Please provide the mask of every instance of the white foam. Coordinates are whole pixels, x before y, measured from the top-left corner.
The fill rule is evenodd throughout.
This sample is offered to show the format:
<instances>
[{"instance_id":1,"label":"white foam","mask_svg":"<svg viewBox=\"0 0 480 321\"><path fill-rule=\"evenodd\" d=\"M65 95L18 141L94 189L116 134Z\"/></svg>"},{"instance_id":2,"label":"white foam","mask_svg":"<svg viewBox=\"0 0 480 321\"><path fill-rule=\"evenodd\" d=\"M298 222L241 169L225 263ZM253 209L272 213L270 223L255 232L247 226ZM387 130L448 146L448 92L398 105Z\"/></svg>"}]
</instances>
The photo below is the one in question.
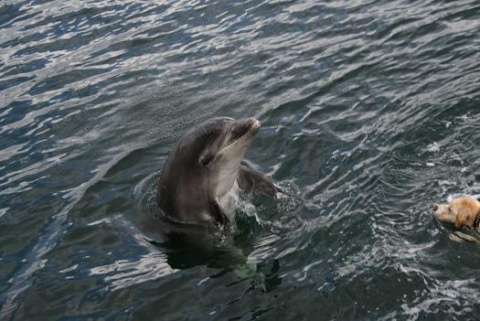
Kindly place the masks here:
<instances>
[{"instance_id":1,"label":"white foam","mask_svg":"<svg viewBox=\"0 0 480 321\"><path fill-rule=\"evenodd\" d=\"M438 143L436 142L432 143L427 146L427 151L432 152L438 152L440 151L440 147Z\"/></svg>"}]
</instances>

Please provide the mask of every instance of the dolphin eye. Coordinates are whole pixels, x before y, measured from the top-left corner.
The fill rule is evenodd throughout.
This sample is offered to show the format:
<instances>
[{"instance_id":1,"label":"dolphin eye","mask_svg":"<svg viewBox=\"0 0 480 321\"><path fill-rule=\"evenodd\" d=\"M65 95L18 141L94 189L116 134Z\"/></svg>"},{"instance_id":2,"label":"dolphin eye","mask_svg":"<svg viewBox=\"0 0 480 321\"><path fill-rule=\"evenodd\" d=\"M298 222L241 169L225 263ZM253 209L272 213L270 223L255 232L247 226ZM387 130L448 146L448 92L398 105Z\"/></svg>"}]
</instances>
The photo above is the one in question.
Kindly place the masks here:
<instances>
[{"instance_id":1,"label":"dolphin eye","mask_svg":"<svg viewBox=\"0 0 480 321\"><path fill-rule=\"evenodd\" d=\"M200 159L200 163L203 167L207 167L211 162L213 159L213 155L207 155L205 156Z\"/></svg>"}]
</instances>

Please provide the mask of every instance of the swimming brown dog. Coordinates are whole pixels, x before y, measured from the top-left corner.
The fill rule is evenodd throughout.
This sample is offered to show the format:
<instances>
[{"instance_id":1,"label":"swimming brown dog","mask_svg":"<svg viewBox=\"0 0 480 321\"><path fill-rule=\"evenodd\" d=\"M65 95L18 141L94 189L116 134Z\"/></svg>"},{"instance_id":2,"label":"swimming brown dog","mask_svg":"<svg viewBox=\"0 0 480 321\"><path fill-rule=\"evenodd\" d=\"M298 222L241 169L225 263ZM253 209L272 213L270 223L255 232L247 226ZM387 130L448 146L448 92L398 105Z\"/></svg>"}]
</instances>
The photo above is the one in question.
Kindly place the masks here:
<instances>
[{"instance_id":1,"label":"swimming brown dog","mask_svg":"<svg viewBox=\"0 0 480 321\"><path fill-rule=\"evenodd\" d=\"M476 199L472 197L459 197L454 199L448 204L438 204L434 205L434 215L440 222L453 223L457 229L464 227L469 227L480 231L479 224L480 226L480 202ZM476 243L480 243L480 238L458 231L449 234L450 239L457 241L467 241Z\"/></svg>"},{"instance_id":2,"label":"swimming brown dog","mask_svg":"<svg viewBox=\"0 0 480 321\"><path fill-rule=\"evenodd\" d=\"M436 218L440 221L450 223L454 223L456 228L460 228L464 226L478 228L480 224L480 202L476 199L472 197L459 197L454 199L448 204L438 204L434 205L434 214Z\"/></svg>"}]
</instances>

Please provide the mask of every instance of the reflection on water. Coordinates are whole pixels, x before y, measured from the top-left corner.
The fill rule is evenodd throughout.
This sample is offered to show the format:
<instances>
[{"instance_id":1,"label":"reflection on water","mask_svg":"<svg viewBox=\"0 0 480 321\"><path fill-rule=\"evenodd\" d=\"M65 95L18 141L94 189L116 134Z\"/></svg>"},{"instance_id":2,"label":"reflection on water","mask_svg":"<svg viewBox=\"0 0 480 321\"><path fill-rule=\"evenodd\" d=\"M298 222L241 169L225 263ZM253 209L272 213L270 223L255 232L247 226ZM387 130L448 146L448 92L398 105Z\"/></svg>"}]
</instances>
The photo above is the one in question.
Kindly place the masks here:
<instances>
[{"instance_id":1,"label":"reflection on water","mask_svg":"<svg viewBox=\"0 0 480 321\"><path fill-rule=\"evenodd\" d=\"M41 1L7 0L0 4L0 320L105 319L216 319L283 319L377 319L474 320L479 307L477 273L480 254L476 245L452 240L453 227L434 221L430 206L458 194L480 195L480 124L480 50L479 2L471 0L424 2L397 0L387 2L247 1L236 3L221 1L112 2L108 1ZM139 224L153 217L152 193L165 159L180 137L192 127L213 116L256 117L263 123L246 156L288 192L276 201L257 195L247 198L237 212L237 229L221 240L207 238L207 246L191 247L166 239L153 222L148 232Z\"/></svg>"},{"instance_id":2,"label":"reflection on water","mask_svg":"<svg viewBox=\"0 0 480 321\"><path fill-rule=\"evenodd\" d=\"M109 265L95 267L90 270L90 275L95 276L102 276L104 280L108 285L108 290L113 291L131 286L135 284L146 282L175 273L176 270L172 268L166 261L165 255L158 252L153 252L144 256L136 261L119 260Z\"/></svg>"}]
</instances>

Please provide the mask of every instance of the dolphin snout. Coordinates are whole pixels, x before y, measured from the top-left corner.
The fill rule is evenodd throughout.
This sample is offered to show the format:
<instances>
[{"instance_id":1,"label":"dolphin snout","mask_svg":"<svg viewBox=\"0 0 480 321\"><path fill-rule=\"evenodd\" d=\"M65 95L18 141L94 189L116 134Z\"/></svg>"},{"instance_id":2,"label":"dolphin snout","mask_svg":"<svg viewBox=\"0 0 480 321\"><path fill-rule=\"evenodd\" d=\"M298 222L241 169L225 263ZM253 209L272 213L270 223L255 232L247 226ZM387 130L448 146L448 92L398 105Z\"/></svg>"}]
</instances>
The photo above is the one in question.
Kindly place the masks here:
<instances>
[{"instance_id":1,"label":"dolphin snout","mask_svg":"<svg viewBox=\"0 0 480 321\"><path fill-rule=\"evenodd\" d=\"M251 128L254 129L259 129L261 126L261 122L258 120L254 118L248 118L248 120L251 124Z\"/></svg>"},{"instance_id":2,"label":"dolphin snout","mask_svg":"<svg viewBox=\"0 0 480 321\"><path fill-rule=\"evenodd\" d=\"M254 118L247 118L236 121L232 131L232 136L234 139L238 139L248 133L252 136L256 134L260 128L261 124L262 123L258 120Z\"/></svg>"},{"instance_id":3,"label":"dolphin snout","mask_svg":"<svg viewBox=\"0 0 480 321\"><path fill-rule=\"evenodd\" d=\"M261 122L255 118L251 117L252 118L247 118L238 120L238 125L243 126L245 126L250 129L257 129L261 127Z\"/></svg>"}]
</instances>

